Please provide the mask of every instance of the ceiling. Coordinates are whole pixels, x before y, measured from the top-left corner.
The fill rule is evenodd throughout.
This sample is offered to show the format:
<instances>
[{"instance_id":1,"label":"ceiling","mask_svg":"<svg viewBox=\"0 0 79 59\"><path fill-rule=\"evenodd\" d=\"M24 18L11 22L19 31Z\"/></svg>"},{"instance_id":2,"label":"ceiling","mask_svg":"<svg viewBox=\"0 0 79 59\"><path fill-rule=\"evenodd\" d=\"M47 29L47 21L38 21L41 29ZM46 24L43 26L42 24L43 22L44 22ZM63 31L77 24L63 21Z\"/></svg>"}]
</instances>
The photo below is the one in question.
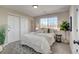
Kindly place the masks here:
<instances>
[{"instance_id":1,"label":"ceiling","mask_svg":"<svg viewBox=\"0 0 79 59\"><path fill-rule=\"evenodd\" d=\"M3 5L5 6L1 6L9 9L15 10L22 13L26 14L33 17L44 15L54 13L67 11L69 8L69 6L67 5L38 5L38 8L36 9L33 8L32 5Z\"/></svg>"}]
</instances>

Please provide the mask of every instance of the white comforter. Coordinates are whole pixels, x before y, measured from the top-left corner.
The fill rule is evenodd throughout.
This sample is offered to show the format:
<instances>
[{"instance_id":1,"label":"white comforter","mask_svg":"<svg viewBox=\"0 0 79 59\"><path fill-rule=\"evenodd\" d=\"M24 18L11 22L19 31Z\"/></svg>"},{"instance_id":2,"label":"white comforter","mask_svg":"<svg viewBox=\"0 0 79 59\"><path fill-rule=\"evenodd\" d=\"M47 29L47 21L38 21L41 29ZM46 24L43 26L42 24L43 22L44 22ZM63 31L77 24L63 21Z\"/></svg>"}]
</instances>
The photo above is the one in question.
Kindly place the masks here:
<instances>
[{"instance_id":1,"label":"white comforter","mask_svg":"<svg viewBox=\"0 0 79 59\"><path fill-rule=\"evenodd\" d=\"M29 45L27 46L31 47L38 52L43 53L51 53L51 47L50 46L55 42L54 38L54 34L48 34L44 33L46 34L42 33L37 33L33 32L31 33L25 34L21 41L21 44L24 45Z\"/></svg>"}]
</instances>

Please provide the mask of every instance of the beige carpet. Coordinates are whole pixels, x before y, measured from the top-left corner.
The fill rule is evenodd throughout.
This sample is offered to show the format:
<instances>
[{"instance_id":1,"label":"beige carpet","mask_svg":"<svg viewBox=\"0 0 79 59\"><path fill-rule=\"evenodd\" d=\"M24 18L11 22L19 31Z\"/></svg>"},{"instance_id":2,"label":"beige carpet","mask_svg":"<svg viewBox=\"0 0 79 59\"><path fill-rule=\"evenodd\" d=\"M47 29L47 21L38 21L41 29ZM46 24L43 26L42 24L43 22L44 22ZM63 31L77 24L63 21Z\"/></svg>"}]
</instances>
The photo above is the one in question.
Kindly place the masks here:
<instances>
[{"instance_id":1,"label":"beige carpet","mask_svg":"<svg viewBox=\"0 0 79 59\"><path fill-rule=\"evenodd\" d=\"M56 43L52 46L52 50L54 54L71 54L71 52L69 44L61 43Z\"/></svg>"},{"instance_id":2,"label":"beige carpet","mask_svg":"<svg viewBox=\"0 0 79 59\"><path fill-rule=\"evenodd\" d=\"M35 50L27 46L24 46L20 45L20 41L16 41L16 42L11 43L4 47L4 50L0 53L5 54L41 54L39 53L35 51L33 51ZM71 52L69 45L70 44L58 43L54 43L52 46L52 53L55 54L70 54Z\"/></svg>"}]
</instances>

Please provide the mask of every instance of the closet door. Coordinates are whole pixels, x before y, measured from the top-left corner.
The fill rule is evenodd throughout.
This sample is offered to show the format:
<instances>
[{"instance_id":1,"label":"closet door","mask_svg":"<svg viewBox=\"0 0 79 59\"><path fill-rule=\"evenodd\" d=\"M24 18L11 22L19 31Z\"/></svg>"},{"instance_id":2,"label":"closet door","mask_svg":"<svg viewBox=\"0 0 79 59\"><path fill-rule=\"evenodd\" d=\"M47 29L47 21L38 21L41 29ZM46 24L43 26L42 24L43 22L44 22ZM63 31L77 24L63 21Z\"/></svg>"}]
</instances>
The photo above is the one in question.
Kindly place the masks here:
<instances>
[{"instance_id":1,"label":"closet door","mask_svg":"<svg viewBox=\"0 0 79 59\"><path fill-rule=\"evenodd\" d=\"M20 33L19 28L19 17L17 16L12 15L8 15L8 38L7 43L11 43L12 42L17 41L21 38L19 38Z\"/></svg>"},{"instance_id":2,"label":"closet door","mask_svg":"<svg viewBox=\"0 0 79 59\"><path fill-rule=\"evenodd\" d=\"M24 35L28 33L29 31L29 27L30 27L28 18L26 17L21 17L20 22L21 20L20 24L21 23L20 25L21 29L21 39L23 39Z\"/></svg>"}]
</instances>

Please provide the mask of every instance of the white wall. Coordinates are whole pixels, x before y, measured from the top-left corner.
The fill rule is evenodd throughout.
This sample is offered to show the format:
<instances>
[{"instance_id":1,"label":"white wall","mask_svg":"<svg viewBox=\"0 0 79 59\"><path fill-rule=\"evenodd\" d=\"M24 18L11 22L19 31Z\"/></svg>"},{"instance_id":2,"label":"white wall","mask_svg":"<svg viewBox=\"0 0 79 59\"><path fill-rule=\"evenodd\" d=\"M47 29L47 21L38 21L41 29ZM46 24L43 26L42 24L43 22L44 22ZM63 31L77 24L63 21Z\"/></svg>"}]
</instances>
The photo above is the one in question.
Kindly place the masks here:
<instances>
[{"instance_id":1,"label":"white wall","mask_svg":"<svg viewBox=\"0 0 79 59\"><path fill-rule=\"evenodd\" d=\"M7 31L7 27L8 23L7 25L8 20L7 22L8 16L7 14L9 13L5 10L6 9L0 8L0 26L4 26L3 25L6 27L6 31ZM5 40L7 41L7 35Z\"/></svg>"},{"instance_id":2,"label":"white wall","mask_svg":"<svg viewBox=\"0 0 79 59\"><path fill-rule=\"evenodd\" d=\"M72 33L74 32L70 32L70 47L73 54L73 38L74 38ZM74 10L73 6L71 6L70 9L70 16L72 16L72 22L73 22ZM74 31L73 28L73 23L72 26L72 31Z\"/></svg>"},{"instance_id":3,"label":"white wall","mask_svg":"<svg viewBox=\"0 0 79 59\"><path fill-rule=\"evenodd\" d=\"M6 25L7 23L7 17L8 19L7 15L7 11L1 8L0 9L0 25Z\"/></svg>"}]
</instances>

